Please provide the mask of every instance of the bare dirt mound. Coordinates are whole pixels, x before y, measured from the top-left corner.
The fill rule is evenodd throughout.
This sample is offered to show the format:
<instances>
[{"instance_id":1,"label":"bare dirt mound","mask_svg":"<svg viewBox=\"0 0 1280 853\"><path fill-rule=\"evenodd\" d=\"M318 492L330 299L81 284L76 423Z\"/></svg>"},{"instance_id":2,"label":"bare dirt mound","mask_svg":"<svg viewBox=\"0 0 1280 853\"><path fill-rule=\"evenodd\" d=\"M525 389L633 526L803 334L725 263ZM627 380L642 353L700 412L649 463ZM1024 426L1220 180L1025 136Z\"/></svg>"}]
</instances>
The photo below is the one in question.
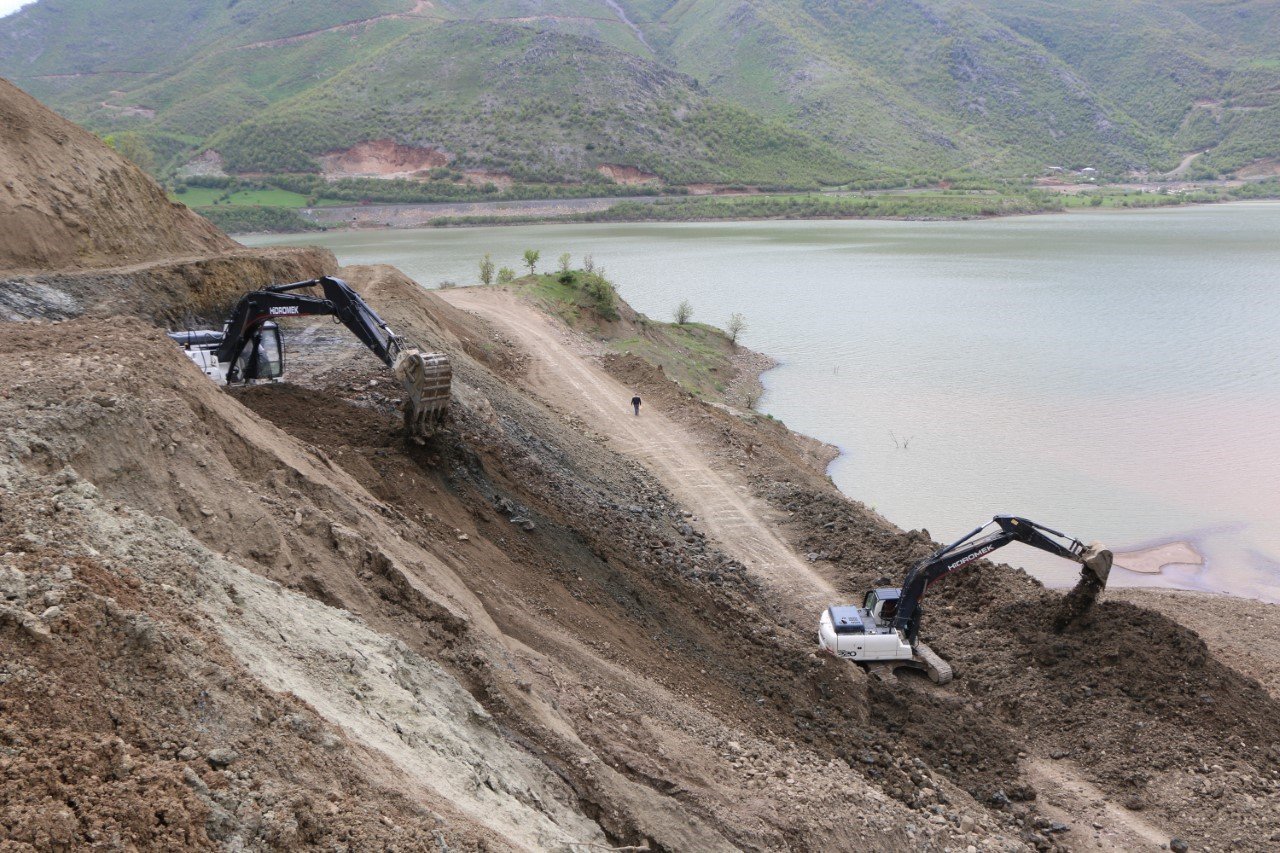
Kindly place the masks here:
<instances>
[{"instance_id":1,"label":"bare dirt mound","mask_svg":"<svg viewBox=\"0 0 1280 853\"><path fill-rule=\"evenodd\" d=\"M629 165L603 164L597 167L597 172L607 178L620 185L633 186L653 185L663 183L659 175L642 170L637 167Z\"/></svg>"},{"instance_id":2,"label":"bare dirt mound","mask_svg":"<svg viewBox=\"0 0 1280 853\"><path fill-rule=\"evenodd\" d=\"M124 265L165 257L215 253L236 248L236 243L180 204L172 203L147 175L110 149L100 139L60 117L5 80L0 80L0 239L0 270L31 270Z\"/></svg>"},{"instance_id":3,"label":"bare dirt mound","mask_svg":"<svg viewBox=\"0 0 1280 853\"><path fill-rule=\"evenodd\" d=\"M366 177L389 178L419 178L430 170L447 166L454 159L451 154L435 147L419 147L400 144L388 139L360 143L347 149L331 152L320 157L323 174L328 178Z\"/></svg>"}]
</instances>

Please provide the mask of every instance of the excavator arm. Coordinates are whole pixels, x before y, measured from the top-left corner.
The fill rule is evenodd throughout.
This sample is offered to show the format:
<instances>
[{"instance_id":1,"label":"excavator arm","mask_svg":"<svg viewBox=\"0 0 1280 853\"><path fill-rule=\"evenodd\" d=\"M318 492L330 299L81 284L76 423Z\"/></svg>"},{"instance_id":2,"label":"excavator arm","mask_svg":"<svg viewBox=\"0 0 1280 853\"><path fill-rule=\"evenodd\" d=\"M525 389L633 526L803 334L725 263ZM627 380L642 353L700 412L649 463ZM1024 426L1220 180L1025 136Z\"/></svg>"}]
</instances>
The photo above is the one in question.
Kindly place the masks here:
<instances>
[{"instance_id":1,"label":"excavator arm","mask_svg":"<svg viewBox=\"0 0 1280 853\"><path fill-rule=\"evenodd\" d=\"M334 316L390 368L404 347L402 338L392 333L388 326L364 300L342 280L326 276L318 279L273 286L244 295L233 309L224 329L223 339L216 351L218 361L235 365L245 346L251 342L256 331L263 323L291 316ZM324 298L292 292L320 286ZM229 374L227 378L231 383L246 378Z\"/></svg>"},{"instance_id":2,"label":"excavator arm","mask_svg":"<svg viewBox=\"0 0 1280 853\"><path fill-rule=\"evenodd\" d=\"M922 611L921 601L927 588L938 580L1013 542L1020 542L1081 564L1083 574L1098 590L1105 586L1111 564L1111 554L1096 544L1087 546L1081 541L1025 518L1001 515L917 563L909 570L903 584L893 624L911 644L915 646ZM996 529L985 532L994 525Z\"/></svg>"}]
</instances>

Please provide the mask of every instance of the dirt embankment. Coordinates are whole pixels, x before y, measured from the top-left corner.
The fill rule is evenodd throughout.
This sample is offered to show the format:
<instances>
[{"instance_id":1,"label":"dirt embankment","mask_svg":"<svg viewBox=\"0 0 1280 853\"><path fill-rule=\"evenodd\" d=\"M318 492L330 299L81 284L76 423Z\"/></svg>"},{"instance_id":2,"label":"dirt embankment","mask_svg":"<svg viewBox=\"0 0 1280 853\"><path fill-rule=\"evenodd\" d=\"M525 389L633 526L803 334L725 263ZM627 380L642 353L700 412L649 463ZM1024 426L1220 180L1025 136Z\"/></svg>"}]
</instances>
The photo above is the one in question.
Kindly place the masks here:
<instances>
[{"instance_id":1,"label":"dirt embankment","mask_svg":"<svg viewBox=\"0 0 1280 853\"><path fill-rule=\"evenodd\" d=\"M328 153L319 157L325 177L331 179L358 177L394 178L409 179L425 178L431 170L447 166L454 159L452 154L435 147L419 147L400 144L388 139L360 143L349 148Z\"/></svg>"},{"instance_id":2,"label":"dirt embankment","mask_svg":"<svg viewBox=\"0 0 1280 853\"><path fill-rule=\"evenodd\" d=\"M168 257L215 253L236 248L237 244L181 205L171 203L151 179L88 132L56 115L5 80L0 81L0 270L23 271L124 265Z\"/></svg>"},{"instance_id":3,"label":"dirt embankment","mask_svg":"<svg viewBox=\"0 0 1280 853\"><path fill-rule=\"evenodd\" d=\"M42 319L47 320L125 315L145 317L172 328L220 327L231 306L243 293L274 283L312 279L337 270L336 258L327 250L313 247L292 249L242 249L205 257L175 258L131 266L90 270L46 272L6 276L0 273L0 320Z\"/></svg>"},{"instance_id":4,"label":"dirt embankment","mask_svg":"<svg viewBox=\"0 0 1280 853\"><path fill-rule=\"evenodd\" d=\"M1175 615L1195 608L1189 623L1206 632L1205 639L1167 616L1111 597L1070 627L1054 624L1064 598L1008 566L983 564L931 593L925 635L956 667L957 680L943 692L908 679L895 684L869 683L870 731L890 738L980 800L1033 829L1047 830L1056 845L1134 849L1176 836L1204 845L1262 850L1280 839L1280 705L1256 679L1272 684L1275 670L1262 660L1278 634L1274 606L1192 596L1180 609L1161 601L1159 609ZM705 406L666 380L661 371L631 358L603 362L666 417L678 419L722 471L742 466L756 494L789 519L784 528L800 553L842 590L844 599L856 599L880 577L899 578L909 563L937 546L924 531L904 534L836 491L806 460L806 448L776 423L745 412ZM501 312L482 311L523 341L532 321L515 322ZM587 383L575 382L564 402L590 395ZM563 365L564 357L548 356L549 364ZM1231 640L1242 629L1251 639Z\"/></svg>"},{"instance_id":5,"label":"dirt embankment","mask_svg":"<svg viewBox=\"0 0 1280 853\"><path fill-rule=\"evenodd\" d=\"M809 636L782 627L741 564L715 547L651 475L509 383L523 370L515 349L389 270L350 271L391 323L454 357L458 380L453 429L430 447L407 446L399 436L387 371L358 347L303 334L299 367L313 342L312 389L270 385L235 398L211 385L154 329L136 322L79 320L11 326L3 337L0 412L7 427L0 462L8 495L5 568L18 572L0 632L8 650L0 698L17 727L41 726L42 752L19 740L0 827L19 838L35 812L59 814L58 838L75 847L113 834L161 844L172 824L193 844L283 846L345 841L355 847L448 845L583 850L600 845L647 844L653 849L929 849L1001 836L1001 822L886 742L877 751L890 765L869 778L853 752L865 722L861 673L810 657ZM119 777L109 760L86 765L80 743L105 731L122 741L114 747L169 787L124 818L91 790L109 790ZM121 650L86 629L109 597L128 612L120 618L156 627L147 657L131 668L99 665L130 648L135 628L111 628ZM916 804L910 772L946 799ZM81 811L56 811L69 792L81 792ZM296 719L272 708L287 693ZM318 760L338 769L309 775Z\"/></svg>"}]
</instances>

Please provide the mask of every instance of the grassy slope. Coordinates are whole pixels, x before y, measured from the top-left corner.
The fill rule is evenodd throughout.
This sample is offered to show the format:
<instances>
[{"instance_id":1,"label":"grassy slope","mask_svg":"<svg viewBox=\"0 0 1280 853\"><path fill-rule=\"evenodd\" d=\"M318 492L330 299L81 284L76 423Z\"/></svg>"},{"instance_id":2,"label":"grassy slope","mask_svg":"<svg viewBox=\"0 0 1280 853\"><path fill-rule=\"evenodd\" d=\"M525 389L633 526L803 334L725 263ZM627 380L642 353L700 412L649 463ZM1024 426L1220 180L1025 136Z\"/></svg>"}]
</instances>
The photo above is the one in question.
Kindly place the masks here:
<instances>
[{"instance_id":1,"label":"grassy slope","mask_svg":"<svg viewBox=\"0 0 1280 853\"><path fill-rule=\"evenodd\" d=\"M513 282L512 288L537 300L544 308L575 328L586 330L613 352L635 355L662 369L666 376L697 395L712 400L724 400L735 374L734 360L735 348L724 331L708 324L693 322L682 324L657 321L637 312L615 297L615 309L602 314L598 301L586 292L584 285L592 277L580 269L567 274L543 274L526 276Z\"/></svg>"},{"instance_id":2,"label":"grassy slope","mask_svg":"<svg viewBox=\"0 0 1280 853\"><path fill-rule=\"evenodd\" d=\"M1037 44L1019 36L969 3L832 2L683 0L664 15L667 52L681 63L694 62L713 88L790 117L800 127L903 169L951 169L962 167L1010 173L1058 161L1104 164L1114 169L1168 155L1131 117L1077 79L1071 69Z\"/></svg>"},{"instance_id":3,"label":"grassy slope","mask_svg":"<svg viewBox=\"0 0 1280 853\"><path fill-rule=\"evenodd\" d=\"M674 180L783 181L857 163L882 172L976 171L1014 176L1054 164L1099 166L1113 175L1133 166L1168 169L1187 151L1213 149L1195 167L1209 174L1280 154L1280 0L941 0L617 0L641 36L604 0L456 0L419 8L413 0L359 0L335 5L298 0L81 0L38 4L0 23L0 73L97 131L138 126L172 157L200 148L209 136L269 132L257 141L276 146L279 126L303 131L303 149L271 155L291 168L310 168L306 154L335 137L334 112L358 105L359 120L339 115L342 132L464 139L477 162L513 161L537 176L575 177L594 162L663 165ZM592 39L557 41L553 57L511 53L499 39L464 38L462 47L489 51L492 68L541 71L547 84L526 74L485 74L478 57L466 56L435 33L444 20L491 21L505 29L532 27ZM687 123L648 109L633 120L626 113L637 81L665 76L652 60L691 75L730 108L692 87L665 83L646 95L670 114L696 99L708 107ZM270 47L245 46L391 13L398 16ZM813 138L771 132L767 144L750 148L759 114ZM460 61L467 66L440 92L415 92L412 77L427 81ZM157 110L154 120L118 109L132 104ZM414 124L403 104L433 111ZM593 106L579 115L572 109L581 97ZM479 86L496 95L496 104L477 96ZM837 156L812 137L840 149Z\"/></svg>"},{"instance_id":4,"label":"grassy slope","mask_svg":"<svg viewBox=\"0 0 1280 853\"><path fill-rule=\"evenodd\" d=\"M1280 153L1280 3L1268 0L1081 0L1068 6L1036 0L974 0L1021 34L1046 46L1099 91L1167 139L1177 154L1211 148L1210 154L1197 164L1200 174L1213 174Z\"/></svg>"},{"instance_id":5,"label":"grassy slope","mask_svg":"<svg viewBox=\"0 0 1280 853\"><path fill-rule=\"evenodd\" d=\"M602 163L630 164L675 182L699 181L812 184L820 179L849 180L861 173L833 149L738 108L710 99L684 76L589 39L519 27L459 22L430 27L407 35L316 88L265 111L259 117L215 136L211 142L225 157L229 167L242 171L306 171L314 168L312 155L366 140L390 138L405 144L442 147L457 156L456 166L502 170L524 180L582 179Z\"/></svg>"}]
</instances>

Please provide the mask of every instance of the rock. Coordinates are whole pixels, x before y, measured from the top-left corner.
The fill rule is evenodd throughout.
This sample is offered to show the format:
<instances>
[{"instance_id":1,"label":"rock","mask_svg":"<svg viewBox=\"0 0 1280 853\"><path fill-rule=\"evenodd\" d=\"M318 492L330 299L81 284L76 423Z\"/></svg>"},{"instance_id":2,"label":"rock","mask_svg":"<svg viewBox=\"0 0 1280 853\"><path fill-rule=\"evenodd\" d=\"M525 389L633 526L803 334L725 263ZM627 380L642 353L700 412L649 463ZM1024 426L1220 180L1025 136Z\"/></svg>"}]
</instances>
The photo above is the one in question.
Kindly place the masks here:
<instances>
[{"instance_id":1,"label":"rock","mask_svg":"<svg viewBox=\"0 0 1280 853\"><path fill-rule=\"evenodd\" d=\"M1174 853L1186 853L1190 849L1188 843L1179 838L1172 838L1169 843L1169 849Z\"/></svg>"},{"instance_id":2,"label":"rock","mask_svg":"<svg viewBox=\"0 0 1280 853\"><path fill-rule=\"evenodd\" d=\"M1010 804L1010 800L1004 790L998 790L989 798L990 802L999 807L1006 807Z\"/></svg>"},{"instance_id":3,"label":"rock","mask_svg":"<svg viewBox=\"0 0 1280 853\"><path fill-rule=\"evenodd\" d=\"M177 754L177 759L184 761L191 761L198 757L198 752L190 746L184 746Z\"/></svg>"},{"instance_id":4,"label":"rock","mask_svg":"<svg viewBox=\"0 0 1280 853\"><path fill-rule=\"evenodd\" d=\"M40 614L40 620L47 622L55 620L62 615L62 608L59 606L50 606Z\"/></svg>"},{"instance_id":5,"label":"rock","mask_svg":"<svg viewBox=\"0 0 1280 853\"><path fill-rule=\"evenodd\" d=\"M185 783L194 790L207 796L209 792L208 787L195 771L189 767L184 767L182 771L182 778Z\"/></svg>"},{"instance_id":6,"label":"rock","mask_svg":"<svg viewBox=\"0 0 1280 853\"><path fill-rule=\"evenodd\" d=\"M225 747L221 747L213 750L208 753L206 757L210 765L216 769L224 768L228 766L238 759L238 753L233 749Z\"/></svg>"},{"instance_id":7,"label":"rock","mask_svg":"<svg viewBox=\"0 0 1280 853\"><path fill-rule=\"evenodd\" d=\"M959 829L962 834L967 834L973 831L974 825L974 818L967 814L960 817Z\"/></svg>"}]
</instances>

